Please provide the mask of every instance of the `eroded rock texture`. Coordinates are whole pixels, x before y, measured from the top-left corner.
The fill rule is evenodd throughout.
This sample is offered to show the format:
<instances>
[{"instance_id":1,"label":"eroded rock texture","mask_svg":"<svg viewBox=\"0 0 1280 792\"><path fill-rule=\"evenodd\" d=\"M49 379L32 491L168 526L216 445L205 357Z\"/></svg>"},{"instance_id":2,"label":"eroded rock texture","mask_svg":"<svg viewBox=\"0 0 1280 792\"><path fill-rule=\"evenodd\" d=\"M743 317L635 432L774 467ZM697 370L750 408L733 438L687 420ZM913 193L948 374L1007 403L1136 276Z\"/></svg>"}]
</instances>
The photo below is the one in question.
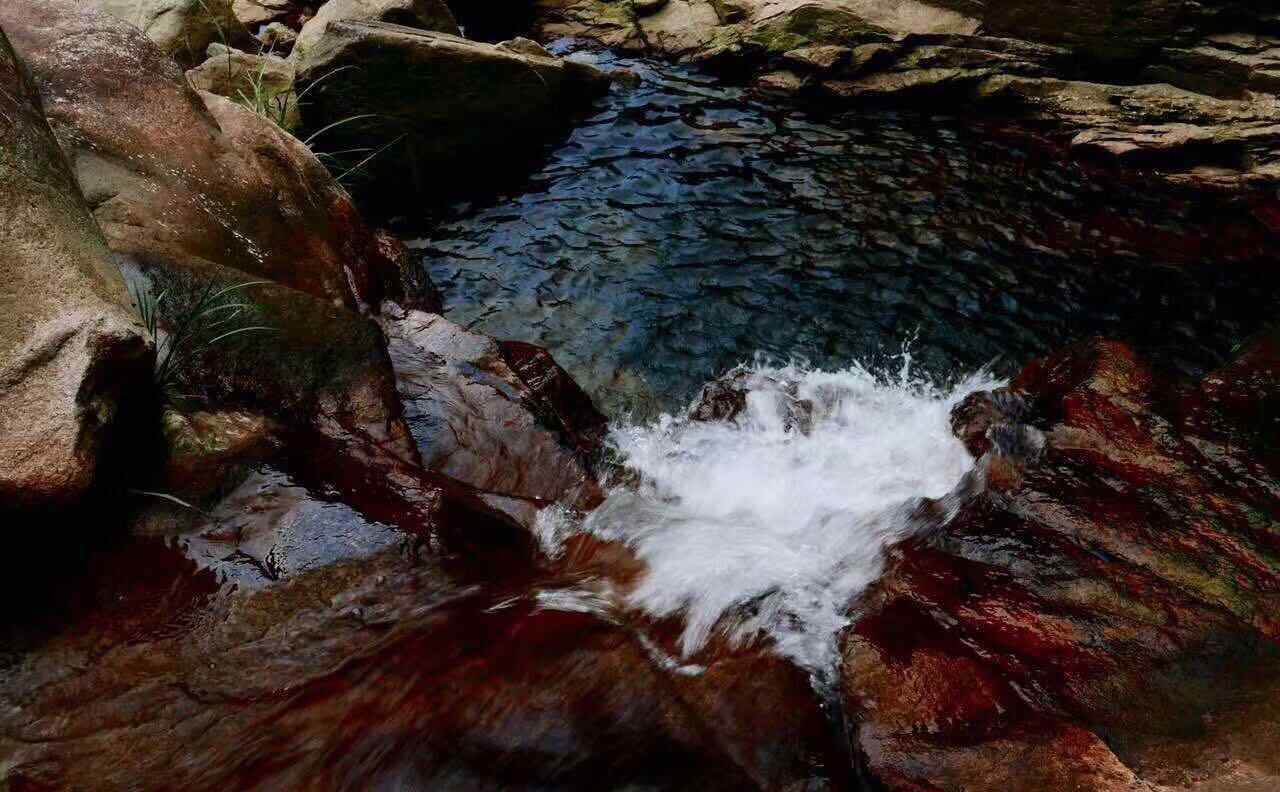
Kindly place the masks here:
<instances>
[{"instance_id":1,"label":"eroded rock texture","mask_svg":"<svg viewBox=\"0 0 1280 792\"><path fill-rule=\"evenodd\" d=\"M1030 365L1005 392L974 395L954 413L957 431L982 458L986 489L937 535L899 547L885 575L864 598L858 620L843 638L843 696L868 771L893 790L1194 789L1201 781L1239 784L1204 789L1266 789L1280 782L1275 763L1260 758L1275 750L1275 687L1280 589L1277 522L1280 517L1280 423L1274 406L1280 389L1280 357L1274 336L1261 340L1234 363L1193 388L1170 386L1122 344L1090 341ZM1266 746L1241 747L1269 730Z\"/></svg>"}]
</instances>

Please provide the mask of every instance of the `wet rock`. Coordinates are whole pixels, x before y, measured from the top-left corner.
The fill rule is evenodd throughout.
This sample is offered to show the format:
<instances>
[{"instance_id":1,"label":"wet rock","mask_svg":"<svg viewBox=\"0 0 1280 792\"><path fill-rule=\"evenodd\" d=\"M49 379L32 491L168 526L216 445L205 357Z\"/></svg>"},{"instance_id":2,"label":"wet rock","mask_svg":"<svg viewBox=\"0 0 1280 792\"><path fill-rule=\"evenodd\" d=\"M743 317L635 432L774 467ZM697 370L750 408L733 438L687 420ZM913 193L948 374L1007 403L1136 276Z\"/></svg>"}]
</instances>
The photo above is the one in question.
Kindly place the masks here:
<instances>
[{"instance_id":1,"label":"wet rock","mask_svg":"<svg viewBox=\"0 0 1280 792\"><path fill-rule=\"evenodd\" d=\"M248 465L263 461L272 456L284 434L283 427L264 415L242 410L207 411L198 409L185 411L171 405L164 412L163 423L167 452L164 476L164 492L186 500L202 502L239 484L248 474Z\"/></svg>"},{"instance_id":2,"label":"wet rock","mask_svg":"<svg viewBox=\"0 0 1280 792\"><path fill-rule=\"evenodd\" d=\"M15 0L0 5L0 22L31 67L54 129L113 252L174 260L205 259L351 306L401 292L400 284L379 282L371 273L384 269L372 234L346 192L306 147L264 118L227 99L194 92L180 68L131 26L67 0Z\"/></svg>"},{"instance_id":3,"label":"wet rock","mask_svg":"<svg viewBox=\"0 0 1280 792\"><path fill-rule=\"evenodd\" d=\"M146 401L150 388L151 357L145 332L129 309L124 285L71 171L41 111L40 99L5 37L0 32L0 217L0 363L0 511L22 506L65 504L83 494L94 480L104 441L131 401Z\"/></svg>"},{"instance_id":4,"label":"wet rock","mask_svg":"<svg viewBox=\"0 0 1280 792\"><path fill-rule=\"evenodd\" d=\"M462 185L474 184L503 173L504 166L530 154L544 137L562 128L567 116L608 85L608 78L590 66L389 23L333 21L301 58L294 49L300 85L314 85L303 108L304 128L314 131L357 115L363 118L331 128L324 136L327 145L339 150L371 147L382 152L359 167L361 177L381 185L372 200L390 200L385 185L399 185L406 191L439 198Z\"/></svg>"},{"instance_id":5,"label":"wet rock","mask_svg":"<svg viewBox=\"0 0 1280 792\"><path fill-rule=\"evenodd\" d=\"M460 36L460 32L452 13L442 0L330 0L321 6L315 16L304 25L295 43L292 57L299 71L316 80L324 73L316 70L316 63L325 57L327 46L323 41L331 22L383 22Z\"/></svg>"},{"instance_id":6,"label":"wet rock","mask_svg":"<svg viewBox=\"0 0 1280 792\"><path fill-rule=\"evenodd\" d=\"M995 426L982 467L985 486L940 532L898 548L884 577L865 595L854 624L843 637L843 692L847 713L858 722L857 744L870 772L889 790L1010 788L1148 789L1183 773L1190 779L1225 770L1241 741L1208 725L1222 718L1243 727L1235 714L1266 702L1252 680L1274 677L1280 658L1275 608L1280 599L1280 572L1273 527L1280 513L1275 456L1265 451L1276 436L1274 421L1258 421L1280 388L1270 341L1264 340L1196 388L1162 382L1129 348L1113 342L1089 341L1026 367L1005 394L971 398L957 409L954 422L968 441L982 425ZM1277 782L1273 769L1251 766L1240 775L1260 789ZM1001 435L1014 429L1037 442L1009 442ZM1186 751L1175 758L1166 748L1176 741Z\"/></svg>"},{"instance_id":7,"label":"wet rock","mask_svg":"<svg viewBox=\"0 0 1280 792\"><path fill-rule=\"evenodd\" d=\"M294 72L290 63L283 58L272 55L254 55L215 44L210 46L207 59L200 65L186 72L187 81L198 91L213 93L249 107L286 130L294 129L299 121L297 94L294 90Z\"/></svg>"},{"instance_id":8,"label":"wet rock","mask_svg":"<svg viewBox=\"0 0 1280 792\"><path fill-rule=\"evenodd\" d=\"M233 10L231 0L91 0L81 5L107 13L141 30L166 54L188 65L199 63L209 45L216 42L242 44L251 39L249 32Z\"/></svg>"},{"instance_id":9,"label":"wet rock","mask_svg":"<svg viewBox=\"0 0 1280 792\"><path fill-rule=\"evenodd\" d=\"M593 472L594 460L600 452L607 423L572 379L540 347L516 342L501 342L456 326L436 314L386 308L383 324L407 420L427 469L437 471L488 493L545 502L556 501L580 507L593 506L600 494Z\"/></svg>"}]
</instances>

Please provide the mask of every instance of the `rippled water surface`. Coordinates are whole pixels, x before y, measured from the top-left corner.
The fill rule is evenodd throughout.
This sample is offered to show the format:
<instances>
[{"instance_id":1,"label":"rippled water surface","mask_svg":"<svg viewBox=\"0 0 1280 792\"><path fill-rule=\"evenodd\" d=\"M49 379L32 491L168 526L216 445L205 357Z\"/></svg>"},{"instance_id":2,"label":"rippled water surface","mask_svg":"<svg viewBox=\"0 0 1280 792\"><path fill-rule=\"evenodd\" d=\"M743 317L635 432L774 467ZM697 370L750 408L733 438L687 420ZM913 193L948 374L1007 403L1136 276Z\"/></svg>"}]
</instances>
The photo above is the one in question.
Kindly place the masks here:
<instances>
[{"instance_id":1,"label":"rippled water surface","mask_svg":"<svg viewBox=\"0 0 1280 792\"><path fill-rule=\"evenodd\" d=\"M1078 166L954 119L869 110L832 117L814 115L674 67L594 56L639 75L639 84L618 86L524 186L483 206L461 206L413 246L445 294L448 317L488 333L545 344L609 412L646 415L683 406L702 382L759 353L827 368L875 362L911 339L918 370L940 377L959 376L992 360L1002 372L1074 339L1100 332L1139 343L1165 362L1191 372L1215 364L1239 340L1277 312L1276 290L1258 273L1265 246L1246 211L1184 200L1169 188L1091 176Z\"/></svg>"}]
</instances>

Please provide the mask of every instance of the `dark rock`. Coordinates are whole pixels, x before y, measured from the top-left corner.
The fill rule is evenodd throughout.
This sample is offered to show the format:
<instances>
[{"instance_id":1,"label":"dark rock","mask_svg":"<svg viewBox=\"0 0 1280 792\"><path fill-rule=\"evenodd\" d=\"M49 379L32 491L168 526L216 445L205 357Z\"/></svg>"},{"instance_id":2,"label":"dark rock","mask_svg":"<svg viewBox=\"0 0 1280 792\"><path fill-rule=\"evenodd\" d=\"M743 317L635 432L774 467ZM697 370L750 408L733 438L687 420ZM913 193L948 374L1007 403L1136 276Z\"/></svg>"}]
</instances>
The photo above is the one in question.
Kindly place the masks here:
<instances>
[{"instance_id":1,"label":"dark rock","mask_svg":"<svg viewBox=\"0 0 1280 792\"><path fill-rule=\"evenodd\" d=\"M359 119L333 127L323 135L324 145L335 150L371 147L382 152L359 167L360 177L379 186L369 200L385 202L408 193L437 199L502 176L506 171L538 150L539 142L563 129L568 117L609 84L607 76L587 65L383 22L334 22L302 56L294 49L300 86L313 85L303 107L304 128L313 132L358 115Z\"/></svg>"}]
</instances>

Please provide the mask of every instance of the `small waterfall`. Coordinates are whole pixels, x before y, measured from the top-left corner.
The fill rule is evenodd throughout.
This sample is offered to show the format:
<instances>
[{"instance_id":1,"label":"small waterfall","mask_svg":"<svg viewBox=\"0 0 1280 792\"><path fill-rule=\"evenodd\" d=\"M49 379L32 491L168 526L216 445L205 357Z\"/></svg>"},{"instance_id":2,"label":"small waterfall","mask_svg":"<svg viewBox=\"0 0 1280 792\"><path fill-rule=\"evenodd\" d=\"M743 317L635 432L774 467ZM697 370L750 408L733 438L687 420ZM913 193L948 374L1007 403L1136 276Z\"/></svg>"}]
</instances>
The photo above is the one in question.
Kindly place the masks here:
<instances>
[{"instance_id":1,"label":"small waterfall","mask_svg":"<svg viewBox=\"0 0 1280 792\"><path fill-rule=\"evenodd\" d=\"M835 666L835 634L848 622L848 603L881 573L885 548L921 528L921 499L945 497L973 466L973 460L949 428L950 409L969 393L1001 384L983 372L944 388L914 377L906 354L900 371L884 377L857 365L841 371L761 366L738 369L727 378L745 397L736 417L728 421L698 422L696 404L683 416L665 415L652 425L618 427L610 442L633 479L612 488L604 504L587 516L580 529L627 543L648 565L648 572L630 596L630 604L658 617L680 614L686 623L681 646L687 656L703 647L715 629L740 642L762 634L772 638L779 652L823 678ZM541 537L551 550L565 527L545 525ZM957 503L944 498L941 510L928 510L946 520Z\"/></svg>"}]
</instances>

